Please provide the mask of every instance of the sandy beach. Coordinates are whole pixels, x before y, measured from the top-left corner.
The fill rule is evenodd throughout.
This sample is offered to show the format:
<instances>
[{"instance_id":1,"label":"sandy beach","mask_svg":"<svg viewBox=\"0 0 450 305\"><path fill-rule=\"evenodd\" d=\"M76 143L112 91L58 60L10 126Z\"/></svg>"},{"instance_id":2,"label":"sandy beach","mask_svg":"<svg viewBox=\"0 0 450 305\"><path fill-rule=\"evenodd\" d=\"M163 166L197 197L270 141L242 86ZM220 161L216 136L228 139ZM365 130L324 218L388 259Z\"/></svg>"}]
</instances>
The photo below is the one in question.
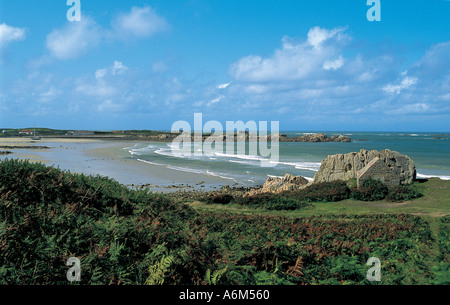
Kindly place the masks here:
<instances>
[{"instance_id":1,"label":"sandy beach","mask_svg":"<svg viewBox=\"0 0 450 305\"><path fill-rule=\"evenodd\" d=\"M136 157L131 156L124 148L134 146L136 142L90 139L46 138L36 141L29 138L0 138L0 150L13 152L12 154L0 156L0 160L8 158L26 159L32 162L38 162L73 172L91 175L99 175L111 178L131 187L148 187L153 191L166 192L175 191L183 189L190 190L196 189L201 190L217 189L230 184L230 180L197 173L181 172L161 166L139 162Z\"/></svg>"}]
</instances>

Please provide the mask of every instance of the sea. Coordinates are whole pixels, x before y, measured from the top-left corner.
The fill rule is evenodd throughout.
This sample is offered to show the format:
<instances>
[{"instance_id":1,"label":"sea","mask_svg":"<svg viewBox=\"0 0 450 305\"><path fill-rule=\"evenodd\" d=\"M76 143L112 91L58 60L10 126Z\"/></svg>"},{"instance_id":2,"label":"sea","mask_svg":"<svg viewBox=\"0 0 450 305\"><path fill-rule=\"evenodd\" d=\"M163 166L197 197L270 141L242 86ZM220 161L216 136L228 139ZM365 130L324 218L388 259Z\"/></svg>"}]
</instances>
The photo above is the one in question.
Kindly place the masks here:
<instances>
[{"instance_id":1,"label":"sea","mask_svg":"<svg viewBox=\"0 0 450 305\"><path fill-rule=\"evenodd\" d=\"M274 151L278 148L279 155L278 160L266 154L255 153L250 154L250 143L248 143L245 152L238 152L237 147L232 151L222 150L207 150L199 144L191 144L190 153L180 153L181 146L170 143L137 143L136 145L124 148L129 153L130 157L142 163L142 167L149 164L183 172L203 174L218 177L228 181L230 185L249 186L258 186L264 184L268 177L281 177L287 174L304 177L311 180L319 169L322 161L329 155L358 152L362 149L371 150L381 150L388 149L408 155L415 162L418 178L427 178L436 177L446 180L450 180L450 134L442 133L406 133L384 132L344 132L326 132L328 136L343 134L351 138L353 142L316 142L312 143L300 142L282 142L270 148ZM289 137L306 135L314 132L296 131L283 131ZM262 166L262 164L270 164L270 166Z\"/></svg>"}]
</instances>

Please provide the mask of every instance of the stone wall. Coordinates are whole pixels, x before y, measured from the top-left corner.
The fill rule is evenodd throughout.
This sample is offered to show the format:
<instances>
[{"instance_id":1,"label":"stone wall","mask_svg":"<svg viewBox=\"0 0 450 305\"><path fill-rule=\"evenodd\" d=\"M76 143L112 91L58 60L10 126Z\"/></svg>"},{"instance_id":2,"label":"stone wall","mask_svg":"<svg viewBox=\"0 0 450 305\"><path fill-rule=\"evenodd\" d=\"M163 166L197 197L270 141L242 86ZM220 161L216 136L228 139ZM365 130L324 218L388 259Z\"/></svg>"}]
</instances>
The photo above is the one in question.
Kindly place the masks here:
<instances>
[{"instance_id":1,"label":"stone wall","mask_svg":"<svg viewBox=\"0 0 450 305\"><path fill-rule=\"evenodd\" d=\"M378 180L384 183L388 188L392 188L396 186L400 185L400 177L394 173L392 169L387 166L380 158L377 157L372 160L362 169L357 173L357 184L358 188L367 180L371 179Z\"/></svg>"}]
</instances>

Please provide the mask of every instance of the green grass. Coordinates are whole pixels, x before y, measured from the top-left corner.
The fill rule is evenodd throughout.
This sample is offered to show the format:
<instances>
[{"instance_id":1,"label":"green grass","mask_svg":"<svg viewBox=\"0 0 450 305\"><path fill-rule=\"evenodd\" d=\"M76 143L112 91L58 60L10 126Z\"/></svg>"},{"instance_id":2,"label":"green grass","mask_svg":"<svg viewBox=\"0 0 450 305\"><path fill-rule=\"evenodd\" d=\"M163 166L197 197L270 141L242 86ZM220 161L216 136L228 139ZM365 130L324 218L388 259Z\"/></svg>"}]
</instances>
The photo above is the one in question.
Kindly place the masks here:
<instances>
[{"instance_id":1,"label":"green grass","mask_svg":"<svg viewBox=\"0 0 450 305\"><path fill-rule=\"evenodd\" d=\"M450 181L433 178L423 182L415 182L414 186L424 194L423 197L408 201L396 203L384 200L371 202L348 199L336 202L329 202L311 203L311 206L297 210L289 211L268 211L270 210L251 208L235 204L224 205L212 204L205 204L197 201L189 204L197 210L210 211L220 211L283 216L288 217L301 217L318 215L353 214L384 213L389 213L408 214L438 217L450 215Z\"/></svg>"}]
</instances>

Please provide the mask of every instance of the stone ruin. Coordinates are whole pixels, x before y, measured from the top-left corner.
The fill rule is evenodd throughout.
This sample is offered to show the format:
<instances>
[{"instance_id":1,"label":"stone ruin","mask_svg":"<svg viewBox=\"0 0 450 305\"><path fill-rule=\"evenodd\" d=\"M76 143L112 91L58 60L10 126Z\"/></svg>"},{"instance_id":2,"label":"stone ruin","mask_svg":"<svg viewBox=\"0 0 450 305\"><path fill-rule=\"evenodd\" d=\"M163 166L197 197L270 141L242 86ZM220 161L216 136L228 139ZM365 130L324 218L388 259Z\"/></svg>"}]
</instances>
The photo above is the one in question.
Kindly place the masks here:
<instances>
[{"instance_id":1,"label":"stone ruin","mask_svg":"<svg viewBox=\"0 0 450 305\"><path fill-rule=\"evenodd\" d=\"M393 170L386 165L379 157L376 157L370 161L366 166L357 173L357 186L358 188L367 180L371 179L378 180L384 183L388 188L392 188L400 185L400 179L399 175L396 175Z\"/></svg>"}]
</instances>

